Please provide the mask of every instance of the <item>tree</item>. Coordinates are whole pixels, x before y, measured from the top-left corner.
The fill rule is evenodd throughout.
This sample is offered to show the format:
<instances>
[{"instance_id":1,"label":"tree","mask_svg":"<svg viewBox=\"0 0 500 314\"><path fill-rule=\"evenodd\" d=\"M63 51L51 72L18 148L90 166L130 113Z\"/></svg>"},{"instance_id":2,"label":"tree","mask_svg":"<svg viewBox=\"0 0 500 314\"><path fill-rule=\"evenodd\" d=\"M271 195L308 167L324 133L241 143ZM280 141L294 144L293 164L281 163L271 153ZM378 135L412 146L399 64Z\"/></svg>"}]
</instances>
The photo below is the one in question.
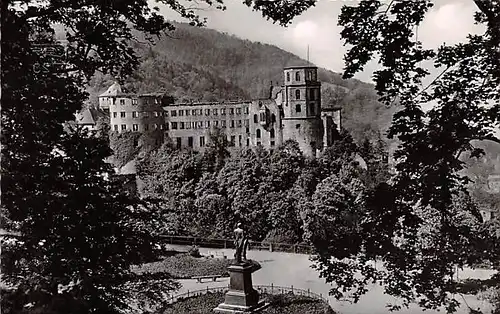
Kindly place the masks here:
<instances>
[{"instance_id":1,"label":"tree","mask_svg":"<svg viewBox=\"0 0 500 314\"><path fill-rule=\"evenodd\" d=\"M500 1L471 0L476 4L478 11L475 15L476 22L485 26L486 32L480 35L470 35L467 42L451 46L442 45L438 50L424 49L421 43L414 39L415 30L427 14L434 1L392 1L385 4L381 1L365 0L354 6L344 6L338 22L343 28L341 35L350 47L346 55L345 79L362 69L373 56L377 58L381 68L373 73L377 91L386 105L392 105L397 101L402 109L395 114L388 136L398 138L401 147L396 154L398 175L394 179L391 189L395 195L395 207L392 213L400 222L392 239L398 239L399 244L396 251L389 251L384 258L385 265L392 273L387 292L402 297L408 302L416 298L422 307L435 308L446 305L448 311L455 311L457 302L446 294L455 291L451 278L456 265L462 267L470 262L469 258L459 253L464 240L474 243L475 234L461 227L461 223L455 219L457 205L454 200L460 195L467 192L464 186L468 180L458 173L465 165L459 158L462 153L469 151L478 153L470 143L473 140L491 140L500 143L500 139L496 138L491 127L500 123L500 63ZM420 65L423 61L433 61L435 67L444 71L428 85L422 88L422 79L430 73ZM437 223L437 228L431 236L420 237L427 224ZM423 112L422 105L431 102L436 103L429 111ZM474 246L468 250L466 255L474 257L477 253ZM460 211L472 213L473 208L463 206ZM463 237L461 241L456 241L458 236Z\"/></svg>"}]
</instances>

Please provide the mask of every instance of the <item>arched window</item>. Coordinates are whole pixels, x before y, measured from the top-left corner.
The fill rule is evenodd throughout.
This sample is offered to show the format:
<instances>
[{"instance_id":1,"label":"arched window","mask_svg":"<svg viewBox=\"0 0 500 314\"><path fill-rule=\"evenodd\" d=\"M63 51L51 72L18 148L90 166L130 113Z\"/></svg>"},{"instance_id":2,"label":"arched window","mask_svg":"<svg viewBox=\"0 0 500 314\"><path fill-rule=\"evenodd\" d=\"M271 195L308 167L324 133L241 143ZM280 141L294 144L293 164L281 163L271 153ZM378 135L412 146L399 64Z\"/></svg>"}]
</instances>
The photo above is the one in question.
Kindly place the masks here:
<instances>
[{"instance_id":1,"label":"arched window","mask_svg":"<svg viewBox=\"0 0 500 314\"><path fill-rule=\"evenodd\" d=\"M271 129L270 132L270 138L274 138L275 137L275 133L274 129Z\"/></svg>"},{"instance_id":2,"label":"arched window","mask_svg":"<svg viewBox=\"0 0 500 314\"><path fill-rule=\"evenodd\" d=\"M300 72L296 72L296 79L295 77L296 81L300 81Z\"/></svg>"},{"instance_id":3,"label":"arched window","mask_svg":"<svg viewBox=\"0 0 500 314\"><path fill-rule=\"evenodd\" d=\"M261 138L261 133L260 129L257 129L256 132L256 138L260 138L259 139Z\"/></svg>"},{"instance_id":4,"label":"arched window","mask_svg":"<svg viewBox=\"0 0 500 314\"><path fill-rule=\"evenodd\" d=\"M258 118L257 114L254 114L254 123L258 123Z\"/></svg>"},{"instance_id":5,"label":"arched window","mask_svg":"<svg viewBox=\"0 0 500 314\"><path fill-rule=\"evenodd\" d=\"M300 91L298 88L295 92L295 97L297 100L300 99Z\"/></svg>"}]
</instances>

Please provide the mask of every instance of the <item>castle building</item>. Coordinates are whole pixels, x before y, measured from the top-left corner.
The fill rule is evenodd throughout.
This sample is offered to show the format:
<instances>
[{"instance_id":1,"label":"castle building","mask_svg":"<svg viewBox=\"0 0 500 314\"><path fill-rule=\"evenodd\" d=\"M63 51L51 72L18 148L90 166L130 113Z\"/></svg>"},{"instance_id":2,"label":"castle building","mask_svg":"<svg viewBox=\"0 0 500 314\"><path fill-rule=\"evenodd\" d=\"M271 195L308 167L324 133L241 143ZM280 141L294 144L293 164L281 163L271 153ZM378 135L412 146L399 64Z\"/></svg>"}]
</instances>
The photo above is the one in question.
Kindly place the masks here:
<instances>
[{"instance_id":1,"label":"castle building","mask_svg":"<svg viewBox=\"0 0 500 314\"><path fill-rule=\"evenodd\" d=\"M118 83L113 84L107 91L99 96L99 106L109 112L111 129L118 132L130 131L137 132L145 132L157 129L164 130L172 140L175 146L180 149L186 148L190 149L203 150L210 138L210 132L216 128L226 134L229 145L235 147L262 146L269 149L279 145L289 139L297 141L305 155L314 156L325 147L332 145L336 128L340 130L340 109L321 110L321 84L317 78L317 68L312 66L297 66L284 68L284 85L280 87L272 86L269 98L235 102L199 103L170 103L163 101L162 94L125 94Z\"/></svg>"}]
</instances>

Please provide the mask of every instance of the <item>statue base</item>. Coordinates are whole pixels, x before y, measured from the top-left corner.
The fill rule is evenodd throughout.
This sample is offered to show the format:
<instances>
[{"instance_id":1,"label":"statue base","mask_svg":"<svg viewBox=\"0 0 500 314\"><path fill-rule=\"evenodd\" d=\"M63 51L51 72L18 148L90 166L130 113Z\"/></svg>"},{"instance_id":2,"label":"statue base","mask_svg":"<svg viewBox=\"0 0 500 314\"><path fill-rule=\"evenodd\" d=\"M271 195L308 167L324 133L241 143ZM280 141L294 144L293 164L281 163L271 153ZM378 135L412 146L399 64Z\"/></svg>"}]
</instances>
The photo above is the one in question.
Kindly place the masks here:
<instances>
[{"instance_id":1,"label":"statue base","mask_svg":"<svg viewBox=\"0 0 500 314\"><path fill-rule=\"evenodd\" d=\"M262 310L268 306L263 299L259 301L259 293L253 288L251 274L261 268L259 263L252 261L243 261L240 263L236 263L229 266L228 269L230 276L229 290L225 296L225 301L213 310L217 313L255 313Z\"/></svg>"}]
</instances>

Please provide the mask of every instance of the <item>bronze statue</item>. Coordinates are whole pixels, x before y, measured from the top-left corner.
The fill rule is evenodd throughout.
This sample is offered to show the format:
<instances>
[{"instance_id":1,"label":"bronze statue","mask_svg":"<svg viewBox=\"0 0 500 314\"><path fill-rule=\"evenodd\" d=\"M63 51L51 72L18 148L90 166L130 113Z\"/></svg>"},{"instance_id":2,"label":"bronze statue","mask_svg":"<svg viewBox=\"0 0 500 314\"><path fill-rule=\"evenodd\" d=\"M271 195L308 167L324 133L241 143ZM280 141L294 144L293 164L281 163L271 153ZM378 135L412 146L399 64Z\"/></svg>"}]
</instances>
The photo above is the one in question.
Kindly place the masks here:
<instances>
[{"instance_id":1,"label":"bronze statue","mask_svg":"<svg viewBox=\"0 0 500 314\"><path fill-rule=\"evenodd\" d=\"M235 261L236 263L240 263L247 260L246 256L246 252L248 247L248 240L245 232L242 228L242 224L238 223L237 227L234 231L235 236L235 240L234 242L236 250L234 256Z\"/></svg>"}]
</instances>

